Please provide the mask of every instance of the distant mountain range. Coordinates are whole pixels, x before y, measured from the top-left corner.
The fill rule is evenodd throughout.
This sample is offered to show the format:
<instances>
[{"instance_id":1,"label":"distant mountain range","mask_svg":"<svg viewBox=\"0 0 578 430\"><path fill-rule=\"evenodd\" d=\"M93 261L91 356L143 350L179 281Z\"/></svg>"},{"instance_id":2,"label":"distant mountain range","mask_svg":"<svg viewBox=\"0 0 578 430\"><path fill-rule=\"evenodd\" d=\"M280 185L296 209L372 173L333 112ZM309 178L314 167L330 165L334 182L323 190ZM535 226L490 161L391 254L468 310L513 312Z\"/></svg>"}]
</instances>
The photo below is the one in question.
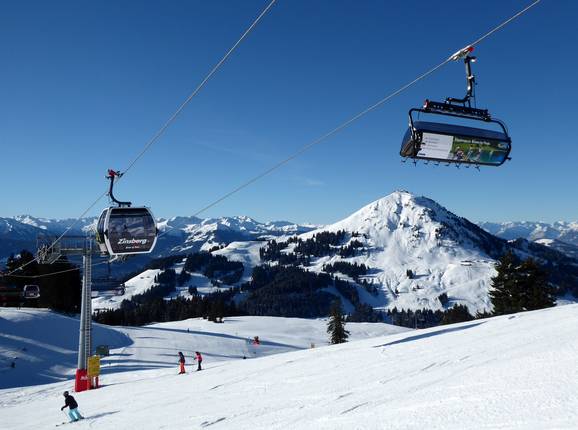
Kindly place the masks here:
<instances>
[{"instance_id":1,"label":"distant mountain range","mask_svg":"<svg viewBox=\"0 0 578 430\"><path fill-rule=\"evenodd\" d=\"M578 221L572 222L563 222L563 221L552 223L523 221L519 222L480 222L478 225L493 234L508 240L523 238L531 241L535 241L541 239L553 239L568 243L573 245L578 246Z\"/></svg>"},{"instance_id":2,"label":"distant mountain range","mask_svg":"<svg viewBox=\"0 0 578 430\"><path fill-rule=\"evenodd\" d=\"M168 219L158 219L158 226L161 235L154 251L149 257L153 258L173 254L195 252L229 244L229 243L239 241L266 240L277 236L299 234L309 231L317 227L313 225L301 225L284 221L262 223L245 216L200 219L195 217L176 217ZM24 249L34 252L38 235L59 236L68 228L73 225L67 235L84 235L93 229L96 222L96 217L85 218L76 223L74 219L66 219L62 220L38 218L28 215L23 215L10 218L0 218L0 264L12 253L16 254Z\"/></svg>"},{"instance_id":3,"label":"distant mountain range","mask_svg":"<svg viewBox=\"0 0 578 430\"><path fill-rule=\"evenodd\" d=\"M364 207L343 220L328 226L301 225L288 222L274 222L262 223L245 216L202 219L193 217L178 217L158 220L161 235L154 253L149 256L130 259L118 267L122 273L137 271L151 258L210 250L229 259L243 262L245 268L242 283L250 278L252 268L264 263L259 251L271 239L288 243L283 252L294 252L296 242L287 242L291 236L306 241L323 232L346 232L341 243L331 252L321 255L307 255L306 271L324 272L326 266L341 262L367 266L367 273L355 280L335 270L330 273L356 284L360 300L376 308L423 308L440 309L456 303L466 304L472 311L489 309L488 291L496 260L507 250L512 250L522 257L533 257L548 265L560 268L558 281L565 285L576 285L578 264L573 257L578 256L578 223L481 223L477 225L453 213L429 198L416 196L404 191L397 191ZM27 215L10 218L0 218L0 261L22 249L35 250L37 234L59 235L75 221L43 219ZM69 233L74 235L85 234L95 225L95 217L81 220ZM338 248L355 246L355 252L346 256L338 252Z\"/></svg>"},{"instance_id":4,"label":"distant mountain range","mask_svg":"<svg viewBox=\"0 0 578 430\"><path fill-rule=\"evenodd\" d=\"M342 243L333 246L323 255L302 255L294 240L280 246L286 254L294 253L298 257L308 257L309 263L304 266L308 271L323 272L331 265L363 265L368 268L367 273L356 279L335 271L330 272L348 281L360 284L364 281L378 289L377 294L371 294L359 284L358 293L361 300L375 308L442 309L457 304L465 304L473 313L491 308L488 293L491 279L495 274L494 263L504 252L511 250L522 258L533 257L548 265L571 267L572 276L559 281L562 285L570 280L575 284L578 279L578 262L552 248L523 239L509 241L492 235L477 225L453 213L429 198L416 196L404 191L397 191L364 207L341 221L301 234L298 239L306 241L326 232L346 232ZM246 246L240 255L236 247L232 246L217 252L231 259L248 263ZM353 255L345 256L341 249L355 246ZM310 245L309 249L315 249L317 245Z\"/></svg>"},{"instance_id":5,"label":"distant mountain range","mask_svg":"<svg viewBox=\"0 0 578 430\"><path fill-rule=\"evenodd\" d=\"M169 253L187 253L196 250L212 250L213 254L225 256L229 260L242 262L245 270L239 285L250 280L253 267L264 264L285 264L290 260L306 270L318 273L325 272L351 283L356 290L360 301L375 308L434 309L446 309L456 304L466 304L472 313L490 309L490 303L488 294L496 260L510 249L522 258L533 257L550 266L560 268L560 277L556 281L561 285L575 285L578 280L578 262L553 248L527 239L506 240L493 235L466 219L456 215L432 200L402 191L397 191L364 207L337 223L316 228L283 223L260 224L248 218L237 217L208 220L180 219L167 220L167 228L162 221L159 226L179 240ZM190 285L196 288L212 284L201 273L194 273ZM263 251L270 247L264 239L275 239L277 251L272 258L264 256ZM346 297L340 296L348 312L353 310L354 304ZM365 267L361 275L351 276L350 268ZM188 284L181 289L182 294L187 295ZM328 292L339 296L340 292L330 288ZM326 247L328 240L334 242Z\"/></svg>"},{"instance_id":6,"label":"distant mountain range","mask_svg":"<svg viewBox=\"0 0 578 430\"><path fill-rule=\"evenodd\" d=\"M543 245L551 247L574 258L578 258L578 221L572 222L563 222L563 221L552 223L523 221L519 222L481 222L477 224L487 231L496 236L509 240L519 239L520 238L539 243Z\"/></svg>"},{"instance_id":7,"label":"distant mountain range","mask_svg":"<svg viewBox=\"0 0 578 430\"><path fill-rule=\"evenodd\" d=\"M223 246L232 242L256 240L264 240L274 237L304 233L321 227L313 225L302 225L285 221L278 221L262 223L246 216L240 216L202 219L195 217L178 216L172 218L159 220L158 225L162 234L157 247L152 256L157 257L181 252L186 253L210 249L216 246ZM523 222L479 222L478 226L495 236L508 240L524 239L554 248L575 258L578 258L578 222L561 222L551 223L521 221ZM23 249L34 251L36 247L36 239L39 234L59 236L70 226L75 223L74 219L54 219L38 218L27 214L14 217L0 218L0 262L4 261L11 253L16 253ZM84 235L93 228L97 218L91 217L80 220L70 231L69 235Z\"/></svg>"}]
</instances>

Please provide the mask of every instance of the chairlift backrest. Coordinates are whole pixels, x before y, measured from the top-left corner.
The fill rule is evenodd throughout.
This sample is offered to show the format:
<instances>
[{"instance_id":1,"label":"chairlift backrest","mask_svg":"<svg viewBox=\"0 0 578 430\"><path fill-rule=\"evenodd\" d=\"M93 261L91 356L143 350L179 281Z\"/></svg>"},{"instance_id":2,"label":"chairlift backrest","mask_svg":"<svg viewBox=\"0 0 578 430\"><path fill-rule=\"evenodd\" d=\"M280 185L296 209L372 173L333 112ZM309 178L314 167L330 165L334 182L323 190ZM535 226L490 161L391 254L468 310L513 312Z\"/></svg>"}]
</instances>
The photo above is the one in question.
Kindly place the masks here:
<instances>
[{"instance_id":1,"label":"chairlift backrest","mask_svg":"<svg viewBox=\"0 0 578 430\"><path fill-rule=\"evenodd\" d=\"M511 140L504 125L498 120L479 120L486 124L492 123L497 124L502 131L453 124L421 121L413 121L412 112L420 112L441 114L421 109L411 109L410 114L410 125L402 141L400 156L416 159L438 161L450 163L495 166L500 166L508 159L511 149ZM464 117L457 115L449 115L472 120L477 118Z\"/></svg>"}]
</instances>

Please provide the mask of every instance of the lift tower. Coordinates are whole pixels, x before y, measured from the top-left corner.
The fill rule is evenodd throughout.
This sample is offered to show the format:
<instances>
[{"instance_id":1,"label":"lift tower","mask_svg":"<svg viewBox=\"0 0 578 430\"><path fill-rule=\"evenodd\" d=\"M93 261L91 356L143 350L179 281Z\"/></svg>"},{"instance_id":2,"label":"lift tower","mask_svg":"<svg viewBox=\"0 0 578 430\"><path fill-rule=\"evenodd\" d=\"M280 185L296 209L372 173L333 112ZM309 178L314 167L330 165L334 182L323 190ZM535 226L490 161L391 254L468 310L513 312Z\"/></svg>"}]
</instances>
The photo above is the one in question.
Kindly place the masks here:
<instances>
[{"instance_id":1,"label":"lift tower","mask_svg":"<svg viewBox=\"0 0 578 430\"><path fill-rule=\"evenodd\" d=\"M93 388L87 372L88 366L88 358L92 352L92 316L91 295L92 259L93 255L101 255L98 251L98 247L93 246L94 237L88 236L65 236L57 240L57 237L39 236L37 240L38 244L37 258L40 263L47 264L51 264L55 262L62 256L82 256L83 262L82 273L81 311L80 318L78 360L75 381L75 391L78 392L87 390Z\"/></svg>"}]
</instances>

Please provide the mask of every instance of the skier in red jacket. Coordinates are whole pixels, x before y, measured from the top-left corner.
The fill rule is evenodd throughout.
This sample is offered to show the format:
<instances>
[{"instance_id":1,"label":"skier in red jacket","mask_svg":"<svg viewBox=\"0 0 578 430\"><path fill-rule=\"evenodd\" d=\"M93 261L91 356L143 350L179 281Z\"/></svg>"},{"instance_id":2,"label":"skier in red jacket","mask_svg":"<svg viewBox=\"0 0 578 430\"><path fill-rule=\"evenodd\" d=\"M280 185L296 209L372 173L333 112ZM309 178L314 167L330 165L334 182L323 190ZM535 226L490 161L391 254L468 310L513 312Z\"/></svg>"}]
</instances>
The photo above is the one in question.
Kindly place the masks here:
<instances>
[{"instance_id":1,"label":"skier in red jacket","mask_svg":"<svg viewBox=\"0 0 578 430\"><path fill-rule=\"evenodd\" d=\"M200 352L196 351L194 360L196 360L198 364L197 372L202 370L201 366L202 360L202 356Z\"/></svg>"},{"instance_id":2,"label":"skier in red jacket","mask_svg":"<svg viewBox=\"0 0 578 430\"><path fill-rule=\"evenodd\" d=\"M185 358L182 352L178 352L179 358L180 370L179 374L183 374L186 373L185 370Z\"/></svg>"}]
</instances>

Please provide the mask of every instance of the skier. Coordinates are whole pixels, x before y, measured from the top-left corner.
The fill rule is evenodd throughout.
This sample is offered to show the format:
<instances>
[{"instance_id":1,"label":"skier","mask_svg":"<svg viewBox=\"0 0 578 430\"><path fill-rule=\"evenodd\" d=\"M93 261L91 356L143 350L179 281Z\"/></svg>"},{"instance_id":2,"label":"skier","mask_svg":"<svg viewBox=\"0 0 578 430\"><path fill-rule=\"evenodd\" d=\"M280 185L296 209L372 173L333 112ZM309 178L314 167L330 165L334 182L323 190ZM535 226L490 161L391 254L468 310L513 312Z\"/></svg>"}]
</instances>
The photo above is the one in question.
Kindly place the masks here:
<instances>
[{"instance_id":1,"label":"skier","mask_svg":"<svg viewBox=\"0 0 578 430\"><path fill-rule=\"evenodd\" d=\"M198 364L197 372L202 370L201 366L202 360L202 356L200 352L196 351L194 360L196 360Z\"/></svg>"},{"instance_id":2,"label":"skier","mask_svg":"<svg viewBox=\"0 0 578 430\"><path fill-rule=\"evenodd\" d=\"M182 352L178 352L179 358L180 367L180 371L179 374L183 374L186 373L185 370L185 358Z\"/></svg>"},{"instance_id":3,"label":"skier","mask_svg":"<svg viewBox=\"0 0 578 430\"><path fill-rule=\"evenodd\" d=\"M68 391L65 391L63 394L65 398L65 405L61 407L61 412L67 407L69 407L69 411L68 414L72 423L85 418L78 412L78 405L73 396L69 395Z\"/></svg>"}]
</instances>

